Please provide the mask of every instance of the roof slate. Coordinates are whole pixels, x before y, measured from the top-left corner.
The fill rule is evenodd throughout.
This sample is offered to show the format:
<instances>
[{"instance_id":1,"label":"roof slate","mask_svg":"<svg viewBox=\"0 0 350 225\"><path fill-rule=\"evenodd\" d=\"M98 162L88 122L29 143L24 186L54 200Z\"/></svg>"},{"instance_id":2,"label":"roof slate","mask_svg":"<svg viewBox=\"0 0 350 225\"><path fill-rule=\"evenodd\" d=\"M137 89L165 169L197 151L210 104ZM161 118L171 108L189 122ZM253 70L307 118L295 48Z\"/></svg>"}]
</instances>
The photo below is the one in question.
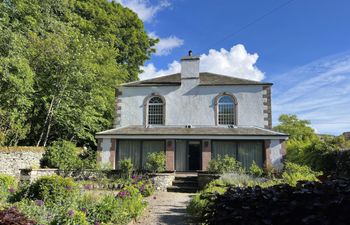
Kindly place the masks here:
<instances>
[{"instance_id":1,"label":"roof slate","mask_svg":"<svg viewBox=\"0 0 350 225\"><path fill-rule=\"evenodd\" d=\"M272 85L272 83L267 83L250 80L235 77L205 72L201 72L200 75L200 86L205 86L228 85ZM158 77L146 80L137 81L124 84L121 86L130 87L154 86L167 86L172 85L174 86L181 85L181 76L180 72L175 74Z\"/></svg>"},{"instance_id":2,"label":"roof slate","mask_svg":"<svg viewBox=\"0 0 350 225\"><path fill-rule=\"evenodd\" d=\"M213 136L278 136L287 137L288 135L281 133L261 128L255 127L237 127L233 128L212 126L204 127L198 127L186 128L181 126L177 127L167 126L147 127L141 126L128 126L104 131L97 133L97 137L99 135L190 135Z\"/></svg>"}]
</instances>

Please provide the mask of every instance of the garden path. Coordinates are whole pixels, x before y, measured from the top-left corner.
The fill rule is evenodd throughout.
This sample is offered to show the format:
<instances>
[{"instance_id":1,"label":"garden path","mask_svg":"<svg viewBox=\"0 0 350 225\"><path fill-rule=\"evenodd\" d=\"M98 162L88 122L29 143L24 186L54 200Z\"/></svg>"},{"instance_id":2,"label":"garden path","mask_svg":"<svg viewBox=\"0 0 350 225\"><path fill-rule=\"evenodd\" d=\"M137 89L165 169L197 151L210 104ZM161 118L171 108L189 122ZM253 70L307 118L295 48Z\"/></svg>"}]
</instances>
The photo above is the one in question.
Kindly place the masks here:
<instances>
[{"instance_id":1,"label":"garden path","mask_svg":"<svg viewBox=\"0 0 350 225\"><path fill-rule=\"evenodd\" d=\"M157 192L152 196L146 199L149 203L149 204L145 211L143 216L136 222L133 224L152 225L184 225L189 224L187 215L186 211L186 207L190 199L193 194L184 193L166 192Z\"/></svg>"}]
</instances>

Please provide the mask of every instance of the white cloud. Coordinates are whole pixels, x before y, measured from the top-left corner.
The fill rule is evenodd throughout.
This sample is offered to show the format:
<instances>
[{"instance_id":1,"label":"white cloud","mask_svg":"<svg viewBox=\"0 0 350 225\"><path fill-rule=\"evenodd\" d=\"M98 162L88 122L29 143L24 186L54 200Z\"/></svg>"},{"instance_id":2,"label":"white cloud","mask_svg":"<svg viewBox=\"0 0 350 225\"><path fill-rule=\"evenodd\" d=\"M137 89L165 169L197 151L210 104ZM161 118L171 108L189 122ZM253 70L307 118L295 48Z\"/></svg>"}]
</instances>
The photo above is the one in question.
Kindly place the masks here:
<instances>
[{"instance_id":1,"label":"white cloud","mask_svg":"<svg viewBox=\"0 0 350 225\"><path fill-rule=\"evenodd\" d=\"M157 70L153 63L149 63L149 64L141 68L144 72L138 76L142 80L148 79L165 75L170 74L172 74L180 72L181 68L181 66L179 62L178 61L174 61L170 64L168 64L168 68L165 70Z\"/></svg>"},{"instance_id":2,"label":"white cloud","mask_svg":"<svg viewBox=\"0 0 350 225\"><path fill-rule=\"evenodd\" d=\"M252 54L248 53L243 45L239 44L234 46L228 51L223 48L219 51L213 49L209 50L209 53L200 55L200 71L205 72L209 72L242 78L260 81L264 78L264 73L259 70L255 65L258 58L258 54L256 53ZM157 70L152 62L141 69L145 71L139 75L140 79L146 79L159 76L168 75L168 74L180 72L181 68L179 61L174 61L170 64L169 64L167 69L161 70Z\"/></svg>"},{"instance_id":3,"label":"white cloud","mask_svg":"<svg viewBox=\"0 0 350 225\"><path fill-rule=\"evenodd\" d=\"M184 42L185 41L175 36L170 36L166 38L161 38L157 36L154 32L152 32L148 35L152 38L158 38L159 40L159 42L155 45L156 51L155 55L159 56L168 55L171 53L172 49L182 46Z\"/></svg>"},{"instance_id":4,"label":"white cloud","mask_svg":"<svg viewBox=\"0 0 350 225\"><path fill-rule=\"evenodd\" d=\"M147 0L116 0L116 2L120 3L126 7L130 8L132 10L136 13L137 13L141 20L145 21L146 22L151 22L152 20L158 12L166 8L170 7L171 3L167 0L163 0L159 1L157 5L153 5Z\"/></svg>"},{"instance_id":5,"label":"white cloud","mask_svg":"<svg viewBox=\"0 0 350 225\"><path fill-rule=\"evenodd\" d=\"M286 73L274 76L272 80L275 84L273 90L273 110L274 122L276 122L279 115L284 113L293 114L297 114L300 118L310 120L313 126L318 132L323 133L339 134L350 129L350 52L328 57L315 61Z\"/></svg>"},{"instance_id":6,"label":"white cloud","mask_svg":"<svg viewBox=\"0 0 350 225\"><path fill-rule=\"evenodd\" d=\"M254 66L258 58L259 57L257 53L251 54L247 52L243 44L239 44L234 46L228 51L222 48L218 51L213 49L209 50L209 55L203 54L200 56L201 60L201 64L200 65L201 71L205 71L210 72L242 78L260 81L264 78L264 73L259 70L256 66Z\"/></svg>"}]
</instances>

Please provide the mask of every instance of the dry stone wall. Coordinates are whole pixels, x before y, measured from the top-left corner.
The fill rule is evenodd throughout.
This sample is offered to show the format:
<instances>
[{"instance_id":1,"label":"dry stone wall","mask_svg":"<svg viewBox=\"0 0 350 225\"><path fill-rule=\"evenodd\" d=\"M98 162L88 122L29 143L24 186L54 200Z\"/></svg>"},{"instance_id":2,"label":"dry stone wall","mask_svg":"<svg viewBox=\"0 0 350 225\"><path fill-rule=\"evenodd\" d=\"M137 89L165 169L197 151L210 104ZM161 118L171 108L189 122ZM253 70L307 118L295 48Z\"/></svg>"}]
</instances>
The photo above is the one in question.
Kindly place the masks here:
<instances>
[{"instance_id":1,"label":"dry stone wall","mask_svg":"<svg viewBox=\"0 0 350 225\"><path fill-rule=\"evenodd\" d=\"M20 169L39 168L40 166L40 161L45 151L44 148L38 147L0 147L0 173L6 174L14 176L19 179L20 175Z\"/></svg>"}]
</instances>

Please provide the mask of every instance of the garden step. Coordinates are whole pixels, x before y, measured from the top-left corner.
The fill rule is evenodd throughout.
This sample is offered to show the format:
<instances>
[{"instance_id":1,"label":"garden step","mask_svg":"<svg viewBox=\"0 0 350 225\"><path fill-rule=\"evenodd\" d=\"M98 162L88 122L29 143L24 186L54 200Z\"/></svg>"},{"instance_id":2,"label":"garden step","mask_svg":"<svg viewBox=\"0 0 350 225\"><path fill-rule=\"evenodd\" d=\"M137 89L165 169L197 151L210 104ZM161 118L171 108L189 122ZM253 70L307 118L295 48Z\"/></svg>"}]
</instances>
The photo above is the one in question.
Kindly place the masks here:
<instances>
[{"instance_id":1,"label":"garden step","mask_svg":"<svg viewBox=\"0 0 350 225\"><path fill-rule=\"evenodd\" d=\"M174 192L189 193L196 193L198 191L198 187L193 187L187 186L185 187L171 186L167 188L167 191L170 192Z\"/></svg>"},{"instance_id":2,"label":"garden step","mask_svg":"<svg viewBox=\"0 0 350 225\"><path fill-rule=\"evenodd\" d=\"M193 181L197 182L198 178L197 176L189 176L187 177L175 177L175 181Z\"/></svg>"},{"instance_id":3,"label":"garden step","mask_svg":"<svg viewBox=\"0 0 350 225\"><path fill-rule=\"evenodd\" d=\"M174 180L172 184L174 185L172 186L185 187L187 186L192 187L198 187L198 181L186 180L188 181L184 180Z\"/></svg>"}]
</instances>

